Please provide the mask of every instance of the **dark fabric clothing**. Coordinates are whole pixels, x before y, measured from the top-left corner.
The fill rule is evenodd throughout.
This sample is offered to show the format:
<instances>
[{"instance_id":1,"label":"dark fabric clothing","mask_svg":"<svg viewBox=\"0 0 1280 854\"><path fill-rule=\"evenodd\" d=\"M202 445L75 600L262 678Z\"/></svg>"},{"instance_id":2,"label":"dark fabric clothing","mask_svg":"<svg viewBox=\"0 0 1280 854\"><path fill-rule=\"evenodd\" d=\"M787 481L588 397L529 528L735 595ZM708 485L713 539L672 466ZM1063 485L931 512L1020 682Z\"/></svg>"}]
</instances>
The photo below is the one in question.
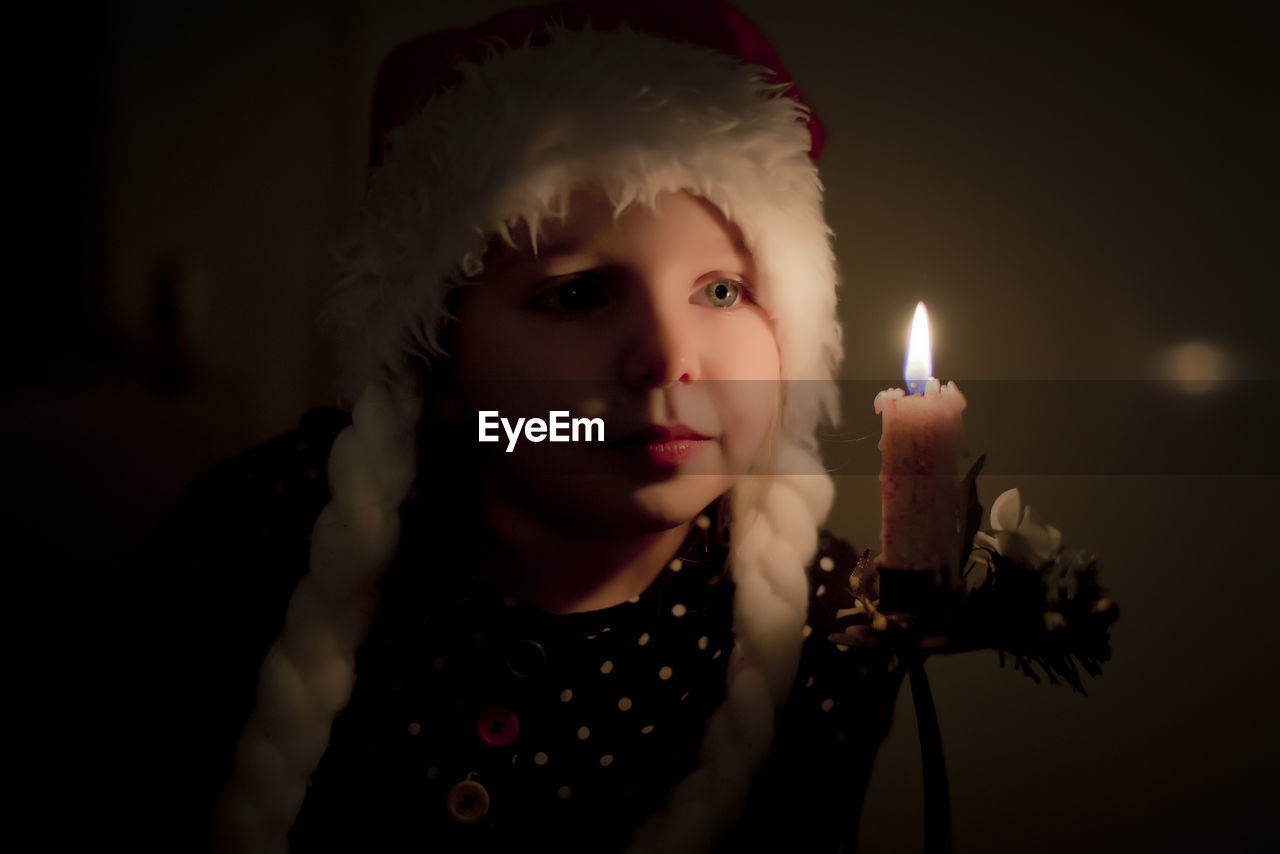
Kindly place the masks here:
<instances>
[{"instance_id":1,"label":"dark fabric clothing","mask_svg":"<svg viewBox=\"0 0 1280 854\"><path fill-rule=\"evenodd\" d=\"M372 635L357 656L357 682L349 705L339 716L289 841L294 851L617 851L695 765L706 722L722 701L733 642L733 591L713 504L670 563L641 596L604 610L564 615L543 612L479 578L469 563L478 531L447 515L457 504L439 484L404 504L402 547L381 583L382 600ZM309 412L300 429L208 471L102 598L103 638L125 640L103 644L104 689L116 698L115 732L103 761L150 782L146 822L135 838L177 841L172 850L206 849L213 806L232 770L234 745L253 706L259 666L280 630L291 591L307 569L309 531L329 497L325 467L331 442L349 419L333 409ZM810 572L810 612L799 673L779 725L769 762L752 785L750 805L722 850L778 844L806 851L834 851L856 828L870 766L887 730L902 675L887 655L839 646L828 640L837 610L854 604L845 583L857 557L851 546L824 532ZM136 818L122 802L114 816L124 825Z\"/></svg>"}]
</instances>

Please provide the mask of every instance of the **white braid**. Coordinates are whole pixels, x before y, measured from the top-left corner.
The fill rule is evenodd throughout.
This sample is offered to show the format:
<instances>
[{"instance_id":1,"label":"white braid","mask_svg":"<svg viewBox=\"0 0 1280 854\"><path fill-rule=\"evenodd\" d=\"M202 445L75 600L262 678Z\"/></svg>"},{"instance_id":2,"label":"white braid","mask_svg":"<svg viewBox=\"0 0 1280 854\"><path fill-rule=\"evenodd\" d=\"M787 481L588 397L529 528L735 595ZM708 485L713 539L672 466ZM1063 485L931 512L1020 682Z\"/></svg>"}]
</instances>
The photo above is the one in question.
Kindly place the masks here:
<instances>
[{"instance_id":1,"label":"white braid","mask_svg":"<svg viewBox=\"0 0 1280 854\"><path fill-rule=\"evenodd\" d=\"M355 681L355 655L371 629L377 604L377 582L393 559L401 540L399 508L410 492L417 469L416 427L422 410L420 390L368 386L354 409L352 424L339 434L329 455L328 472L332 500L318 516L311 539L310 570L293 591L281 633L266 656L259 676L256 706L239 739L234 775L222 795L215 822L214 849L227 852L287 852L289 833L305 797L308 782L327 747L334 718L348 704Z\"/></svg>"}]
</instances>

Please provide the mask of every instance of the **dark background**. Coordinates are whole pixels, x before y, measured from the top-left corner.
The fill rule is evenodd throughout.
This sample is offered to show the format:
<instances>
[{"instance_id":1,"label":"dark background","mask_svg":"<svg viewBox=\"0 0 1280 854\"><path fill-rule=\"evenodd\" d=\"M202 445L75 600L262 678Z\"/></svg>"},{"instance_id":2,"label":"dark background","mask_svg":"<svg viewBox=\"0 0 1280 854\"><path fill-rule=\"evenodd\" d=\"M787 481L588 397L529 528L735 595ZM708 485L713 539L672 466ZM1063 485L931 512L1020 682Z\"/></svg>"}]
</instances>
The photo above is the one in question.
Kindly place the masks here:
<instances>
[{"instance_id":1,"label":"dark background","mask_svg":"<svg viewBox=\"0 0 1280 854\"><path fill-rule=\"evenodd\" d=\"M1071 541L1094 549L1123 617L1113 631L1114 660L1083 697L1000 668L993 652L931 659L930 669L948 757L957 851L1258 850L1275 846L1275 641L1277 482L1277 222L1276 31L1253 4L1184 10L1171 4L845 4L740 0L771 39L829 129L822 168L842 272L847 422L828 444L856 461L839 469L835 532L874 549L879 525L871 394L898 374L914 301L926 300L934 320L935 374L970 390L969 445L992 463L979 488L984 504L1012 485ZM378 59L397 42L435 27L469 25L513 3L236 3L199 5L144 2L49 8L5 27L5 270L0 397L4 613L51 613L95 588L207 465L295 426L307 407L331 403L329 353L315 331L330 271L327 250L361 195L369 93ZM905 691L868 794L861 842L874 852L920 851L921 789L912 708ZM1131 464L1136 449L1159 449Z\"/></svg>"}]
</instances>

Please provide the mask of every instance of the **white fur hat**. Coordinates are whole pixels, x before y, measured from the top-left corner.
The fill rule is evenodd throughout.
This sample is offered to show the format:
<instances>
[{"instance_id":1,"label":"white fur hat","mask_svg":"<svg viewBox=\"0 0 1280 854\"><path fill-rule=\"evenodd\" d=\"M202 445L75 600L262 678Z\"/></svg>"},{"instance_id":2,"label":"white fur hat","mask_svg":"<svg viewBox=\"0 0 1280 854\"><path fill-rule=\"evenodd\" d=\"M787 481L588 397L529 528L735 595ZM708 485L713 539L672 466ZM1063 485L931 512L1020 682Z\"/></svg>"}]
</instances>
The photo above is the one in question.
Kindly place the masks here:
<instances>
[{"instance_id":1,"label":"white fur hat","mask_svg":"<svg viewBox=\"0 0 1280 854\"><path fill-rule=\"evenodd\" d=\"M633 850L700 851L737 819L751 779L767 758L777 710L789 695L797 667L808 603L806 567L817 550L817 530L830 508L833 486L817 455L815 429L824 416L834 422L838 410L834 374L841 356L834 260L813 149L812 116L768 71L723 53L636 31L557 26L512 47L490 46L482 62L463 62L457 82L397 118L385 140L375 131L374 170L362 211L340 255L341 274L328 316L338 336L339 398L354 405L353 424L336 439L328 464L333 499L317 520L311 547L311 570L294 593L284 629L263 666L255 712L241 737L236 776L224 794L219 831L225 848L283 851L311 774L323 753L333 717L346 705L354 680L354 656L372 624L370 600L399 543L399 510L419 469L414 438L423 403L418 381L422 359L439 353L448 293L461 279L477 276L491 240L558 215L569 189L590 182L602 188L618 210L636 202L652 205L660 192L684 190L708 200L739 228L757 266L756 298L774 320L784 383L782 423L768 476L743 477L731 490L731 549L736 647L728 672L725 701L708 722L698 767L676 787L667 806L633 838ZM697 8L737 16L726 3Z\"/></svg>"}]
</instances>

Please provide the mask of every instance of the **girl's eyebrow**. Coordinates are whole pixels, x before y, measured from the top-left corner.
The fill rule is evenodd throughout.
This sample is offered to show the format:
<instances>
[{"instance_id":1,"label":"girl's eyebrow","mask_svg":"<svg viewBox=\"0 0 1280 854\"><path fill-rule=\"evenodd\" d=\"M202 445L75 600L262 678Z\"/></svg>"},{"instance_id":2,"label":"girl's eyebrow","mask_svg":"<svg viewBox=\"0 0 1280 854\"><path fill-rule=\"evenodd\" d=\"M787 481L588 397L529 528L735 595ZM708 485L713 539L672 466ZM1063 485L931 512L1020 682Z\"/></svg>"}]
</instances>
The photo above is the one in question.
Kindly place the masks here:
<instances>
[{"instance_id":1,"label":"girl's eyebrow","mask_svg":"<svg viewBox=\"0 0 1280 854\"><path fill-rule=\"evenodd\" d=\"M555 243L539 244L535 252L530 253L528 257L537 262L544 262L557 259L581 253L583 241L574 238L570 238Z\"/></svg>"},{"instance_id":2,"label":"girl's eyebrow","mask_svg":"<svg viewBox=\"0 0 1280 854\"><path fill-rule=\"evenodd\" d=\"M556 262L567 258L584 257L590 253L584 245L584 241L572 237L556 242L550 243L538 243L536 255L531 247L526 245L521 251L511 253L508 260L509 267L522 271L535 271L544 269Z\"/></svg>"},{"instance_id":3,"label":"girl's eyebrow","mask_svg":"<svg viewBox=\"0 0 1280 854\"><path fill-rule=\"evenodd\" d=\"M717 249L716 253L723 258L732 258L738 266L747 267L754 264L754 256L740 239L734 237L724 246Z\"/></svg>"},{"instance_id":4,"label":"girl's eyebrow","mask_svg":"<svg viewBox=\"0 0 1280 854\"><path fill-rule=\"evenodd\" d=\"M502 243L500 252L494 260L493 269L522 271L540 268L550 262L561 258L578 254L582 251L582 241L577 239L566 239L553 243L538 243L536 255L532 247L526 242L516 250Z\"/></svg>"}]
</instances>

